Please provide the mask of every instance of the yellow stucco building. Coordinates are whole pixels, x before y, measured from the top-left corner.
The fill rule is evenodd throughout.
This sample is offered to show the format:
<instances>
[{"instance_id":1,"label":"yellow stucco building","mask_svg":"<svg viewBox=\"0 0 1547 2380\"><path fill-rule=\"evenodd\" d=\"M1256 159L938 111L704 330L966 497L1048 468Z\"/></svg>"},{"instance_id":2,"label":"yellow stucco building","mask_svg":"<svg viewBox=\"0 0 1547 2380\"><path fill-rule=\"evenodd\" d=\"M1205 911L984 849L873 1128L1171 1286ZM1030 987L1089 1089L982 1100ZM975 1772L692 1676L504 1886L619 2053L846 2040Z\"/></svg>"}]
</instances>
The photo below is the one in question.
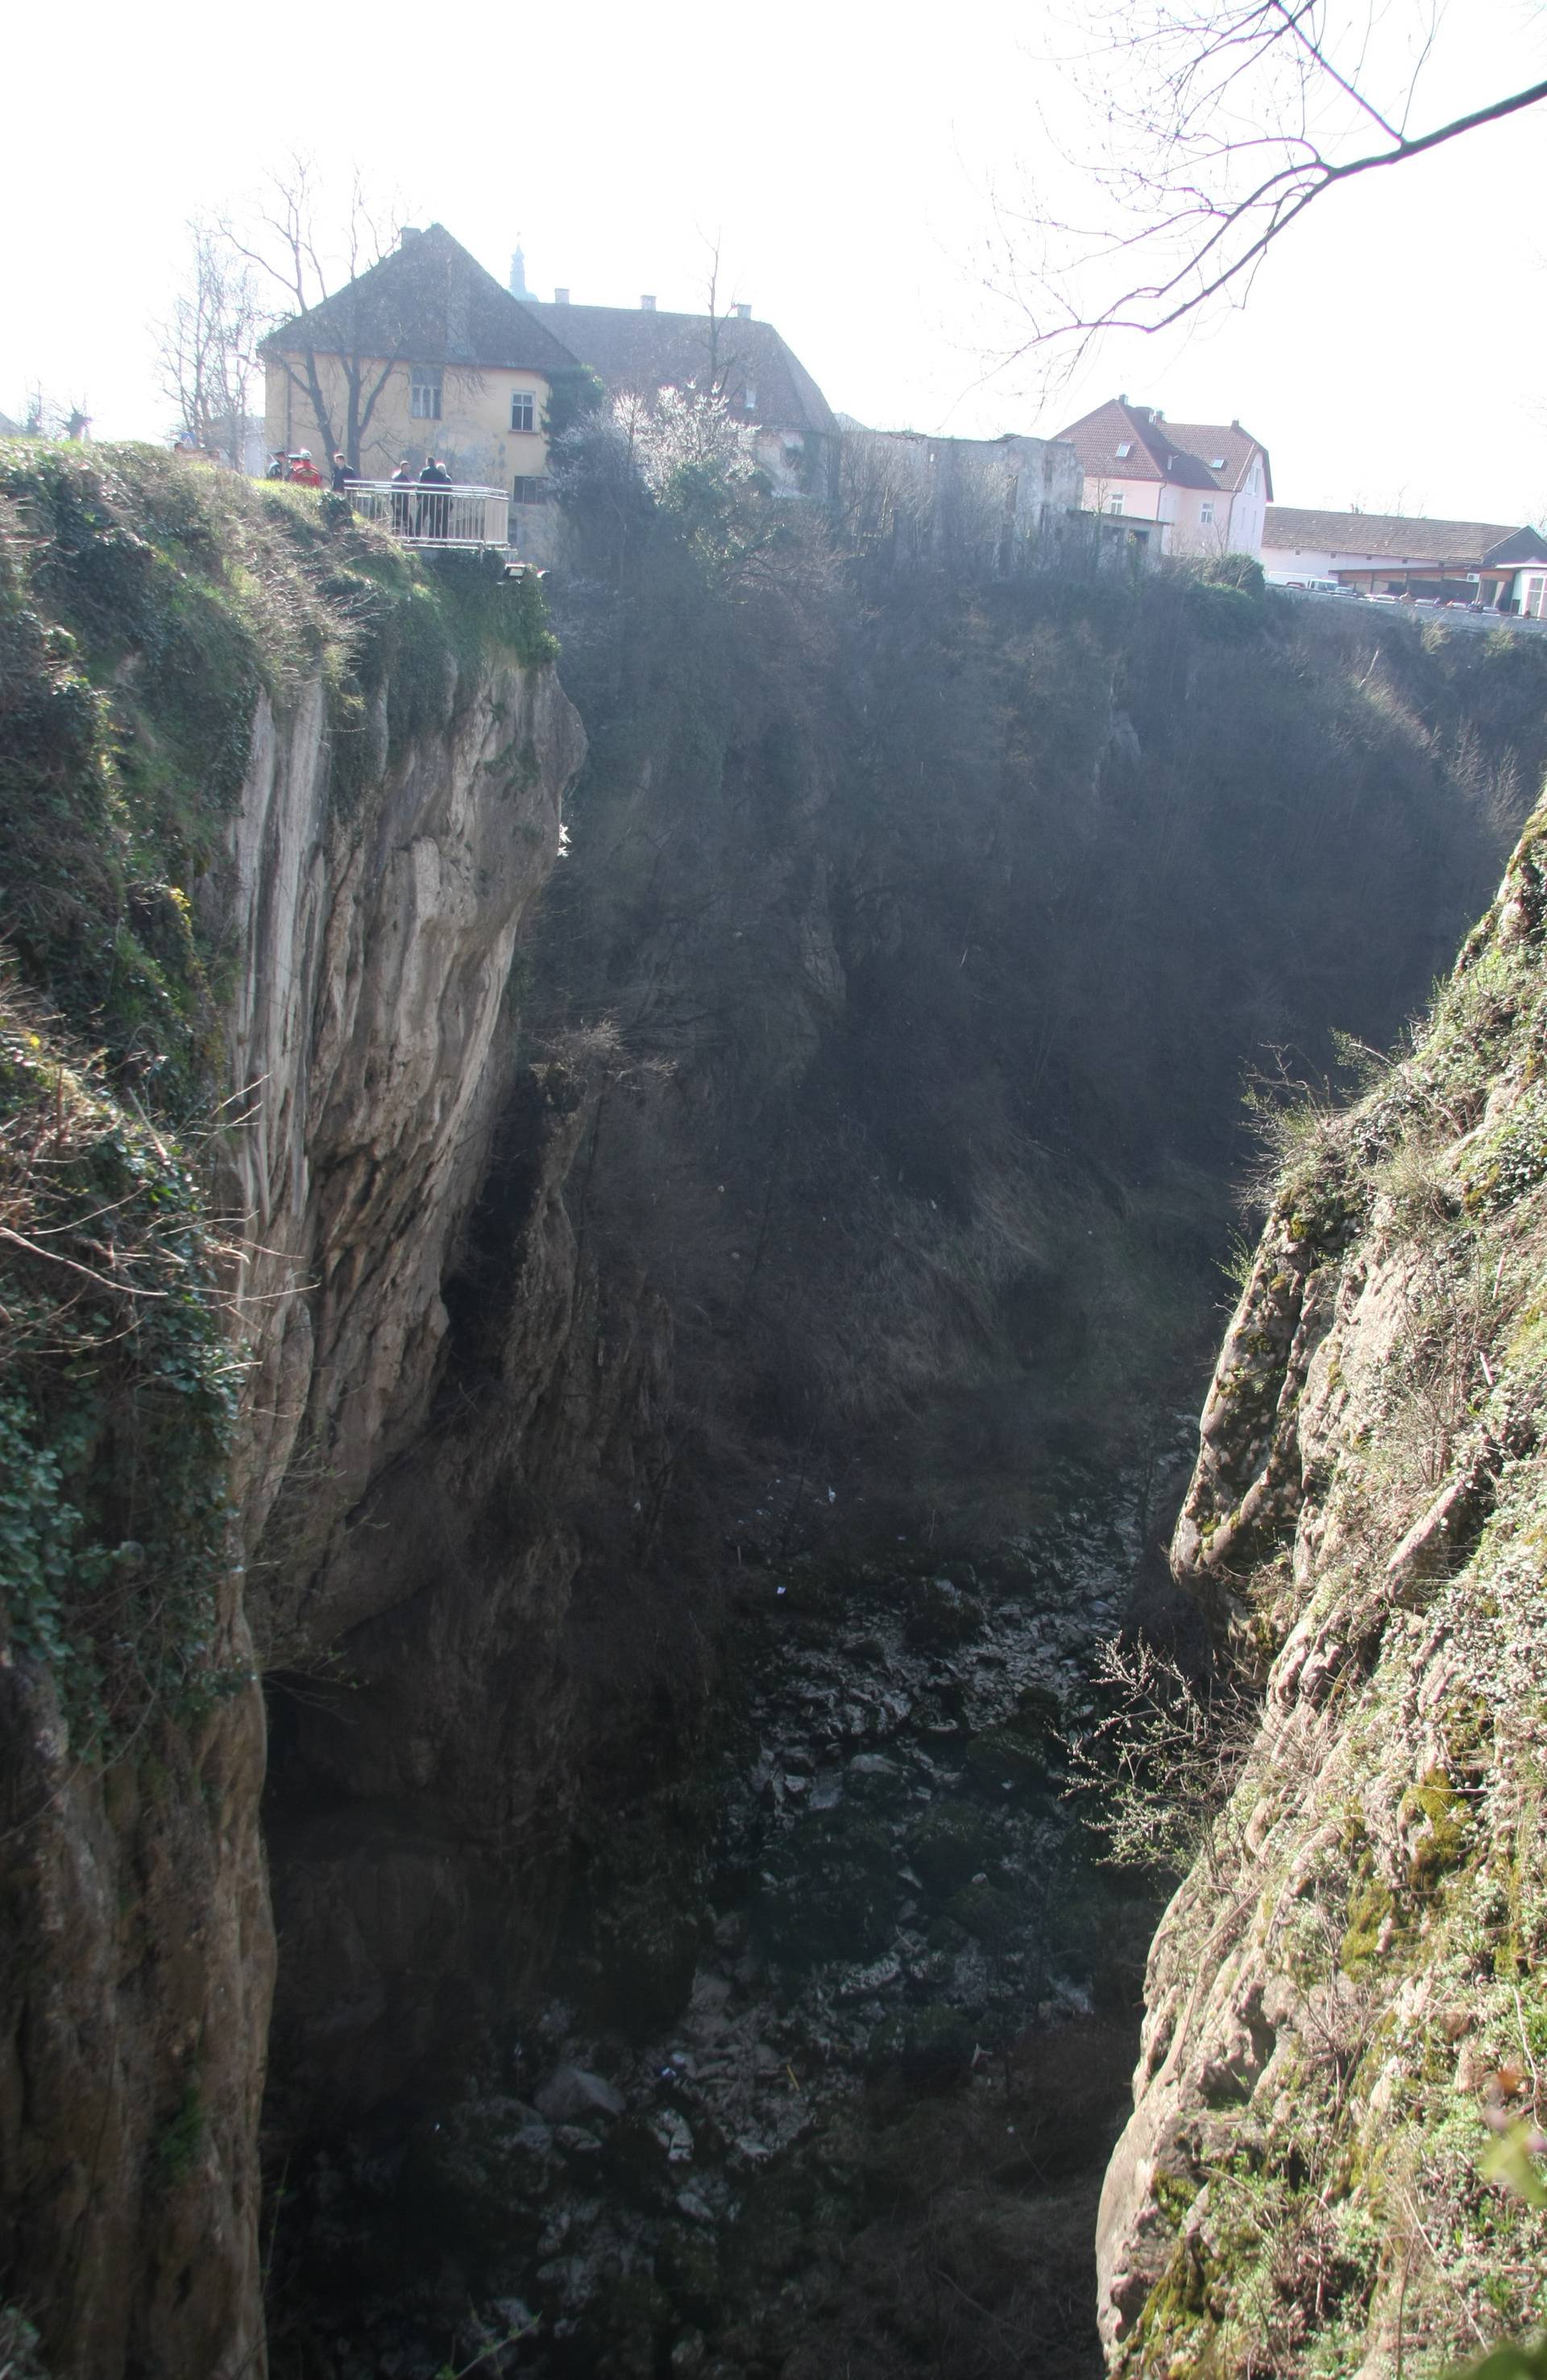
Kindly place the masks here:
<instances>
[{"instance_id":1,"label":"yellow stucco building","mask_svg":"<svg viewBox=\"0 0 1547 2380\"><path fill-rule=\"evenodd\" d=\"M546 473L545 408L556 376L577 369L572 353L438 224L425 230L405 230L394 252L314 309L282 325L264 341L266 436L271 452L308 449L325 475L335 450L367 479L387 479L405 457L417 469L434 454L456 480L501 488L519 504L537 500Z\"/></svg>"}]
</instances>

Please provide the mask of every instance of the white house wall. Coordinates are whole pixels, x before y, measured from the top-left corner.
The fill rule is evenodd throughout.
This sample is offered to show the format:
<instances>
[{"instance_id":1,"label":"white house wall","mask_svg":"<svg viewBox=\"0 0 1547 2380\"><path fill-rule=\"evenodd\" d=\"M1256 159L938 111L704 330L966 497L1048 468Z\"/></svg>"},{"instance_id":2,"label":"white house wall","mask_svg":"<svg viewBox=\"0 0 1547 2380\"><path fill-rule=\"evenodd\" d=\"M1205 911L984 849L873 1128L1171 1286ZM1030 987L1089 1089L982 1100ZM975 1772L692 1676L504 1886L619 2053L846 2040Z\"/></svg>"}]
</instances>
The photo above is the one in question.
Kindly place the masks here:
<instances>
[{"instance_id":1,"label":"white house wall","mask_svg":"<svg viewBox=\"0 0 1547 2380\"><path fill-rule=\"evenodd\" d=\"M1327 550L1271 548L1263 545L1260 557L1264 572L1319 577L1331 577L1335 557Z\"/></svg>"}]
</instances>

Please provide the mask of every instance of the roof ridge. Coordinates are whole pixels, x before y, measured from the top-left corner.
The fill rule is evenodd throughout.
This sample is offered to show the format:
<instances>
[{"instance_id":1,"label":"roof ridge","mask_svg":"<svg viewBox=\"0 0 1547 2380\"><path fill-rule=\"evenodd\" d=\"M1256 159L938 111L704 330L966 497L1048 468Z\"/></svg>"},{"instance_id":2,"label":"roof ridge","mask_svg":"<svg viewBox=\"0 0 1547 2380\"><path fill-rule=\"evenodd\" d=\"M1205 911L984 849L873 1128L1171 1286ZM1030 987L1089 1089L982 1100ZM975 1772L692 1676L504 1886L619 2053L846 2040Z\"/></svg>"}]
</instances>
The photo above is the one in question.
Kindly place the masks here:
<instances>
[{"instance_id":1,"label":"roof ridge","mask_svg":"<svg viewBox=\"0 0 1547 2380\"><path fill-rule=\"evenodd\" d=\"M578 358L442 225L436 222L422 229L407 227L395 247L314 304L275 326L260 345L280 354L300 342L327 351L325 339L346 342L353 352L390 362L409 358L426 364L550 370L574 366ZM446 275L443 287L426 287L425 261Z\"/></svg>"},{"instance_id":2,"label":"roof ridge","mask_svg":"<svg viewBox=\"0 0 1547 2380\"><path fill-rule=\"evenodd\" d=\"M1489 527L1508 528L1510 525L1487 521L1477 516L1462 516L1399 514L1348 507L1305 506L1276 504L1269 509L1282 514L1298 513L1309 517L1368 522L1397 522L1407 526L1435 528L1471 528Z\"/></svg>"}]
</instances>

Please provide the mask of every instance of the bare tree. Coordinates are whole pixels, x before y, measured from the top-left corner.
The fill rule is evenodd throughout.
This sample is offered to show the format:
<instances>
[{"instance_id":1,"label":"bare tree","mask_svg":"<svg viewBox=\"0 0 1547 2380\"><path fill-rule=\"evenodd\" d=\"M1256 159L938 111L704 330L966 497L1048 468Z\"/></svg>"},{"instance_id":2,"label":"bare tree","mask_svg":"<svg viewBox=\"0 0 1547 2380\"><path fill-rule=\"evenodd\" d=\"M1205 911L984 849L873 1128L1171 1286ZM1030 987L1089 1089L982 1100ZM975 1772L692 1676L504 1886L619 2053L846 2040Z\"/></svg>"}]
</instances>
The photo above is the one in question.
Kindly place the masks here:
<instances>
[{"instance_id":1,"label":"bare tree","mask_svg":"<svg viewBox=\"0 0 1547 2380\"><path fill-rule=\"evenodd\" d=\"M41 382L31 381L26 384L21 434L33 438L79 440L90 431L91 417L83 400L66 401L44 388Z\"/></svg>"},{"instance_id":2,"label":"bare tree","mask_svg":"<svg viewBox=\"0 0 1547 2380\"><path fill-rule=\"evenodd\" d=\"M223 455L235 469L242 467L260 317L253 270L215 227L199 217L189 222L189 278L159 331L157 354L164 392L176 404L179 431L199 448Z\"/></svg>"},{"instance_id":3,"label":"bare tree","mask_svg":"<svg viewBox=\"0 0 1547 2380\"><path fill-rule=\"evenodd\" d=\"M357 285L359 278L397 246L400 225L397 202L372 197L355 168L343 211L332 217L313 160L296 152L272 176L249 221L222 220L221 234L229 249L255 271L271 327L261 345L264 360L278 368L312 411L328 454L342 450L356 469L378 402L403 354L402 332ZM287 324L330 304L327 344L317 344L302 326L285 335Z\"/></svg>"},{"instance_id":4,"label":"bare tree","mask_svg":"<svg viewBox=\"0 0 1547 2380\"><path fill-rule=\"evenodd\" d=\"M1078 347L1101 329L1166 330L1214 299L1242 299L1268 249L1327 192L1356 178L1399 165L1547 100L1547 81L1537 81L1459 115L1420 124L1420 89L1435 43L1444 0L1083 0L1084 19L1096 40L1074 76L1092 124L1092 150L1071 159L1094 181L1094 222L1061 220L1033 195L999 219L1002 250L992 277L1022 307L1031 332L1014 352L1060 342Z\"/></svg>"}]
</instances>

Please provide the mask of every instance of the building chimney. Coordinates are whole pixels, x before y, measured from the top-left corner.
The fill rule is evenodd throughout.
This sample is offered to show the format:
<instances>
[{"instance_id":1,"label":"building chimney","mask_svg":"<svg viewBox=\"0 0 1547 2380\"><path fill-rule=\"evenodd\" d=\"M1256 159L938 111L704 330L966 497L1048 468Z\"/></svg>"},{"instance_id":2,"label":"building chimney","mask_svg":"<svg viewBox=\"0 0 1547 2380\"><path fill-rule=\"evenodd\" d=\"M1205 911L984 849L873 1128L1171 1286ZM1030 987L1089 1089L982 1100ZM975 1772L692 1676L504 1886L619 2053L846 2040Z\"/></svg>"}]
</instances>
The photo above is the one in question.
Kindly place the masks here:
<instances>
[{"instance_id":1,"label":"building chimney","mask_svg":"<svg viewBox=\"0 0 1547 2380\"><path fill-rule=\"evenodd\" d=\"M524 298L528 295L526 283L524 252L519 244L511 256L508 287L511 295L518 298Z\"/></svg>"},{"instance_id":2,"label":"building chimney","mask_svg":"<svg viewBox=\"0 0 1547 2380\"><path fill-rule=\"evenodd\" d=\"M1238 432L1241 431L1241 426L1238 419L1233 419L1230 425L1232 430Z\"/></svg>"},{"instance_id":3,"label":"building chimney","mask_svg":"<svg viewBox=\"0 0 1547 2380\"><path fill-rule=\"evenodd\" d=\"M736 319L743 321L749 321L752 317L752 308L750 303L737 302L733 307L732 310Z\"/></svg>"},{"instance_id":4,"label":"building chimney","mask_svg":"<svg viewBox=\"0 0 1547 2380\"><path fill-rule=\"evenodd\" d=\"M1120 395L1118 401L1120 406L1126 408L1128 405L1128 399L1126 394Z\"/></svg>"},{"instance_id":5,"label":"building chimney","mask_svg":"<svg viewBox=\"0 0 1547 2380\"><path fill-rule=\"evenodd\" d=\"M404 225L400 229L400 248L405 248L422 236L419 227Z\"/></svg>"},{"instance_id":6,"label":"building chimney","mask_svg":"<svg viewBox=\"0 0 1547 2380\"><path fill-rule=\"evenodd\" d=\"M641 295L640 305L642 310L650 311L657 311L657 297L652 294Z\"/></svg>"},{"instance_id":7,"label":"building chimney","mask_svg":"<svg viewBox=\"0 0 1547 2380\"><path fill-rule=\"evenodd\" d=\"M569 287L556 287L554 291L554 304L568 306L571 302Z\"/></svg>"}]
</instances>

